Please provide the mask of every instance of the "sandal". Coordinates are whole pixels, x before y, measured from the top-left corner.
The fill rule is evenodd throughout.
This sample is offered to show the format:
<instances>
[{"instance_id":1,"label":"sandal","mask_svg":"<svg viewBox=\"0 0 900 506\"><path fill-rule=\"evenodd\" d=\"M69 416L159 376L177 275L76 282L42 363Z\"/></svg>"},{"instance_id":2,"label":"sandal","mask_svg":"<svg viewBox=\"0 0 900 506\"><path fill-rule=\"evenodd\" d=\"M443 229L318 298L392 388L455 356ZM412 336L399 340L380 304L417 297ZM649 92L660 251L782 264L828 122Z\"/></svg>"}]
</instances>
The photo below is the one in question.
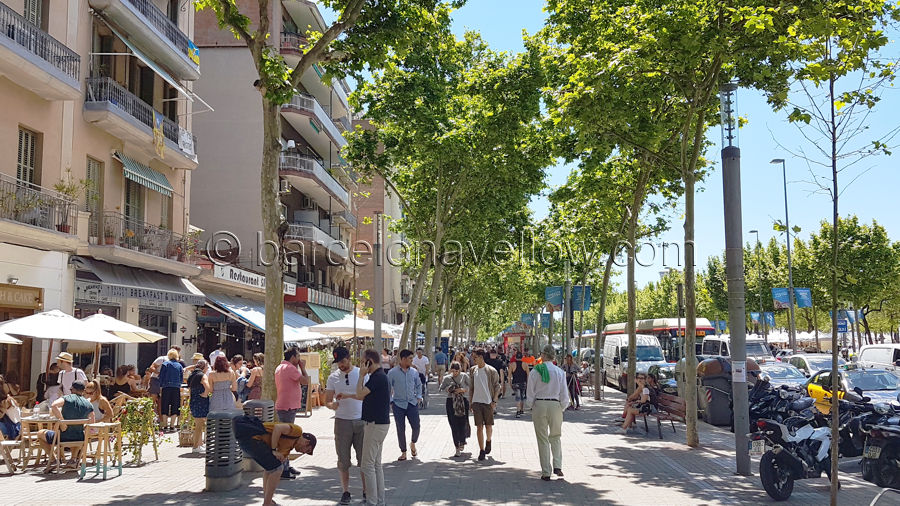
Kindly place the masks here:
<instances>
[{"instance_id":1,"label":"sandal","mask_svg":"<svg viewBox=\"0 0 900 506\"><path fill-rule=\"evenodd\" d=\"M416 457L417 455L417 450L415 448L411 448L411 453L412 457Z\"/></svg>"},{"instance_id":2,"label":"sandal","mask_svg":"<svg viewBox=\"0 0 900 506\"><path fill-rule=\"evenodd\" d=\"M407 459L408 458L404 455L402 455L396 460L401 461L406 461Z\"/></svg>"}]
</instances>

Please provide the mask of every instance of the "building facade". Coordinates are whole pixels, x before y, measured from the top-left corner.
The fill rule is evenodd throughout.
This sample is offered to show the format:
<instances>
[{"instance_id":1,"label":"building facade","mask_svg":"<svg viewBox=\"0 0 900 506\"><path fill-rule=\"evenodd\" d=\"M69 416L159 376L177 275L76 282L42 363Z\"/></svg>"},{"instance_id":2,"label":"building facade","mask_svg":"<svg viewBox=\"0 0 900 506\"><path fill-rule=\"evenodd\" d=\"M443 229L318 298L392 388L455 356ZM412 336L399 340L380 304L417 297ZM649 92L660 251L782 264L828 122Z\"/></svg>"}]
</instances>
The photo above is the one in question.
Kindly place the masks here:
<instances>
[{"instance_id":1,"label":"building facade","mask_svg":"<svg viewBox=\"0 0 900 506\"><path fill-rule=\"evenodd\" d=\"M350 257L357 226L354 193L358 190L355 175L339 153L346 142L343 133L351 128L351 113L347 98L349 90L343 80L325 81L320 67L314 66L303 75L297 95L281 108L282 144L279 173L280 200L286 225L283 247L295 253L291 264L285 268L285 288L286 320L291 312L317 322L332 321L350 312L355 273ZM258 78L248 48L228 31L219 29L213 12L197 13L196 38L204 59L204 72L194 88L216 111L195 116L193 126L198 139L198 155L204 168L196 174L191 190L193 222L206 231L203 237L227 249L229 254L215 260L236 269L234 283L207 285L210 297L219 297L223 302L238 296L249 306L259 306L264 293L249 293L240 281L262 275L266 250L262 243L262 220L260 206L260 171L263 136L261 96L253 84ZM324 30L326 25L315 2L292 0L271 3L271 40L290 66L298 64L307 29ZM200 279L218 280L223 266L210 263ZM237 2L243 12L256 12L257 2L242 0ZM253 328L253 323L231 311L228 317Z\"/></svg>"},{"instance_id":2,"label":"building facade","mask_svg":"<svg viewBox=\"0 0 900 506\"><path fill-rule=\"evenodd\" d=\"M168 345L190 343L197 332L196 313L206 299L187 279L199 274L196 234L190 228L190 190L192 175L200 161L192 128L192 113L207 108L191 88L200 75L199 52L193 42L194 10L189 3L173 0L91 0L52 2L45 0L0 0L0 109L0 221L0 321L54 308L81 317L100 311L166 335L169 339L152 344L104 346L99 364L112 367L130 362L142 370ZM51 341L26 339L22 346L0 345L0 372L15 372L30 389L46 363ZM62 347L79 354L76 344L53 342L53 354Z\"/></svg>"}]
</instances>

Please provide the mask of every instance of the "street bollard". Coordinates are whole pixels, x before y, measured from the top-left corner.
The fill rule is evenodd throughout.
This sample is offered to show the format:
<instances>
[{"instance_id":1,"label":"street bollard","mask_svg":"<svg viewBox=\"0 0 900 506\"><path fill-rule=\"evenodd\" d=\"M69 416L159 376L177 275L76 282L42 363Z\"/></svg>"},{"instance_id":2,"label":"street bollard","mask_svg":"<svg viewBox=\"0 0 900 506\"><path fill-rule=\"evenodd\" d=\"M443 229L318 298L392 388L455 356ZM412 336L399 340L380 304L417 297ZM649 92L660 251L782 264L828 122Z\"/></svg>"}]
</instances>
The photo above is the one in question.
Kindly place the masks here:
<instances>
[{"instance_id":1,"label":"street bollard","mask_svg":"<svg viewBox=\"0 0 900 506\"><path fill-rule=\"evenodd\" d=\"M240 411L230 411L226 412L209 412L207 419L206 454L205 461L206 491L230 491L242 485L242 453L233 431L233 419L244 414Z\"/></svg>"}]
</instances>

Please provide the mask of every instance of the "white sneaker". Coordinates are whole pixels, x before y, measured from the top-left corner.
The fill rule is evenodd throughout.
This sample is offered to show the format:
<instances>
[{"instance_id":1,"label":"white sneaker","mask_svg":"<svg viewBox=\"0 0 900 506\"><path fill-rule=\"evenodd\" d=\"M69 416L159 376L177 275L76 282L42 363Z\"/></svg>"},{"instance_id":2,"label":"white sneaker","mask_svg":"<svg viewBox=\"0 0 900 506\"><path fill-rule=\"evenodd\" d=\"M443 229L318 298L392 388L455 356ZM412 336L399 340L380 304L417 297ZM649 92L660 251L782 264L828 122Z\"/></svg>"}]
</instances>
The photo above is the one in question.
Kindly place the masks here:
<instances>
[{"instance_id":1,"label":"white sneaker","mask_svg":"<svg viewBox=\"0 0 900 506\"><path fill-rule=\"evenodd\" d=\"M199 445L201 446L195 447L192 450L193 455L194 454L204 454L205 452L205 446L203 445Z\"/></svg>"},{"instance_id":2,"label":"white sneaker","mask_svg":"<svg viewBox=\"0 0 900 506\"><path fill-rule=\"evenodd\" d=\"M459 457L461 456L461 452L460 448L457 448L455 453L455 457Z\"/></svg>"},{"instance_id":3,"label":"white sneaker","mask_svg":"<svg viewBox=\"0 0 900 506\"><path fill-rule=\"evenodd\" d=\"M629 433L628 429L622 428L620 427L617 433L622 435L626 435Z\"/></svg>"}]
</instances>

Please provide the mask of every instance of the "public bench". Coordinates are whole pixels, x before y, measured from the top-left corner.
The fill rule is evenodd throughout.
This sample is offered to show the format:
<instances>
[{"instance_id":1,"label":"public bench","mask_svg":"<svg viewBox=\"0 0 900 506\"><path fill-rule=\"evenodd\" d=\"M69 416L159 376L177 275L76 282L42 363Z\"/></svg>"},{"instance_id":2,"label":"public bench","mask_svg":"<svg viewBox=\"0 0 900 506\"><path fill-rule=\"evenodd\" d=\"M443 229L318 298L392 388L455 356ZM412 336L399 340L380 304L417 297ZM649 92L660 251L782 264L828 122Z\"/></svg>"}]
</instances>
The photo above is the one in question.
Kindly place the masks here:
<instances>
[{"instance_id":1,"label":"public bench","mask_svg":"<svg viewBox=\"0 0 900 506\"><path fill-rule=\"evenodd\" d=\"M647 423L647 416L655 417L657 422L659 438L662 439L661 426L661 421L669 421L673 427L673 432L677 432L674 424L675 420L681 423L685 423L686 409L686 405L684 399L680 397L660 392L657 401L657 412L644 414L644 419L645 429L649 435L649 429Z\"/></svg>"}]
</instances>

